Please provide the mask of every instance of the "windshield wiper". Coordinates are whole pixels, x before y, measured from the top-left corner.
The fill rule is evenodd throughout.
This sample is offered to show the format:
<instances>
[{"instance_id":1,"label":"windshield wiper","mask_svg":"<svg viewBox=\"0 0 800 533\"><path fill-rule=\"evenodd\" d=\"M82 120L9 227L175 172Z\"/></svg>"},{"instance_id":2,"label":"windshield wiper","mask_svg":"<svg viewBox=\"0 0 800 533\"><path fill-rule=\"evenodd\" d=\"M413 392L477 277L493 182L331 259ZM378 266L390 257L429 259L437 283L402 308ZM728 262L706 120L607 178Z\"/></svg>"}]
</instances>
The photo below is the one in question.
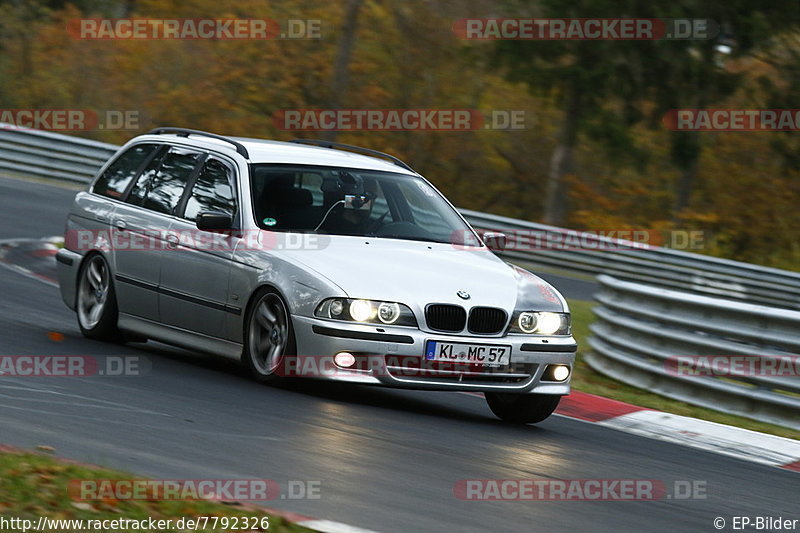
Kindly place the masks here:
<instances>
[{"instance_id":1,"label":"windshield wiper","mask_svg":"<svg viewBox=\"0 0 800 533\"><path fill-rule=\"evenodd\" d=\"M373 235L374 237L379 238L388 238L404 240L424 242L430 242L444 244L448 244L448 242L436 240L431 238L416 236L389 235Z\"/></svg>"}]
</instances>

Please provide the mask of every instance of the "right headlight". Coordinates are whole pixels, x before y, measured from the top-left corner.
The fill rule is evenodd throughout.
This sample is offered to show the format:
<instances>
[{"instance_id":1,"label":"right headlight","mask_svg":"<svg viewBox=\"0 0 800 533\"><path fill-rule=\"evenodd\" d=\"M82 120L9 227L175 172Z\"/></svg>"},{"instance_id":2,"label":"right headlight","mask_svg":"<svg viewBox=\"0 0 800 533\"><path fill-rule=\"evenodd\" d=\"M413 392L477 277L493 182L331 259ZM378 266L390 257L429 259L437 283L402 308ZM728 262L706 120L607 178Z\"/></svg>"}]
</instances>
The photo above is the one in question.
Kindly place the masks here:
<instances>
[{"instance_id":1,"label":"right headlight","mask_svg":"<svg viewBox=\"0 0 800 533\"><path fill-rule=\"evenodd\" d=\"M571 331L571 317L569 313L544 312L530 311L516 311L511 323L510 332L519 333L541 335L569 335Z\"/></svg>"},{"instance_id":2,"label":"right headlight","mask_svg":"<svg viewBox=\"0 0 800 533\"><path fill-rule=\"evenodd\" d=\"M314 313L316 317L346 321L381 325L402 326L410 326L417 327L417 323L413 313L406 305L399 303L361 299L339 298L331 298L325 300L318 305Z\"/></svg>"}]
</instances>

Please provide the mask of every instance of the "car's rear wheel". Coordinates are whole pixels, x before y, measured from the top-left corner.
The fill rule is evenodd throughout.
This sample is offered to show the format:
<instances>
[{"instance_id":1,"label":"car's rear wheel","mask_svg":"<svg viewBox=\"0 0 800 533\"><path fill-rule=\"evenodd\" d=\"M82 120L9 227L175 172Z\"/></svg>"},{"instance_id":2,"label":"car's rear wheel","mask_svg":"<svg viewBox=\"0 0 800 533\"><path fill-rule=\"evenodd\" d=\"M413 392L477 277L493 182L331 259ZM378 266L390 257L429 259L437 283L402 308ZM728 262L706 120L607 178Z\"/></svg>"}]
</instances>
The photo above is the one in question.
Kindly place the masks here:
<instances>
[{"instance_id":1,"label":"car's rear wheel","mask_svg":"<svg viewBox=\"0 0 800 533\"><path fill-rule=\"evenodd\" d=\"M512 423L535 423L543 421L553 413L559 403L561 396L557 395L522 394L487 392L485 396L487 403L494 414L504 421Z\"/></svg>"},{"instance_id":2,"label":"car's rear wheel","mask_svg":"<svg viewBox=\"0 0 800 533\"><path fill-rule=\"evenodd\" d=\"M103 256L96 254L87 258L82 265L79 274L76 308L79 326L83 335L88 338L107 341L122 341L122 336L117 328L118 310L115 291L110 268Z\"/></svg>"},{"instance_id":3,"label":"car's rear wheel","mask_svg":"<svg viewBox=\"0 0 800 533\"><path fill-rule=\"evenodd\" d=\"M273 382L279 379L283 373L280 366L285 364L286 358L294 355L296 347L291 318L287 306L279 294L272 290L263 290L254 299L245 323L245 344L243 356L244 361L254 378L263 383Z\"/></svg>"}]
</instances>

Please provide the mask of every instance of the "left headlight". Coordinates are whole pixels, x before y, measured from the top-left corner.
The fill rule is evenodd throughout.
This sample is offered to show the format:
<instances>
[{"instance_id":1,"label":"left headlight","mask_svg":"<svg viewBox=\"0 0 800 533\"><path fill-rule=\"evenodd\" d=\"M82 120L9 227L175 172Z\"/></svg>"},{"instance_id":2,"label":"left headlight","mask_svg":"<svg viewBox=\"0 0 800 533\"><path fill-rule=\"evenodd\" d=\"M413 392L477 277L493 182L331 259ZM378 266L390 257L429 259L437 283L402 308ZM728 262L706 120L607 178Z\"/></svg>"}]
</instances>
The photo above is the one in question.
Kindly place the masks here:
<instances>
[{"instance_id":1,"label":"left headlight","mask_svg":"<svg viewBox=\"0 0 800 533\"><path fill-rule=\"evenodd\" d=\"M401 303L361 299L339 298L330 298L321 302L317 307L314 313L315 317L354 322L392 326L410 326L417 327L417 322L410 308Z\"/></svg>"},{"instance_id":2,"label":"left headlight","mask_svg":"<svg viewBox=\"0 0 800 533\"><path fill-rule=\"evenodd\" d=\"M571 331L571 317L569 313L542 312L530 311L516 311L513 317L509 332L518 333L542 335L568 335Z\"/></svg>"}]
</instances>

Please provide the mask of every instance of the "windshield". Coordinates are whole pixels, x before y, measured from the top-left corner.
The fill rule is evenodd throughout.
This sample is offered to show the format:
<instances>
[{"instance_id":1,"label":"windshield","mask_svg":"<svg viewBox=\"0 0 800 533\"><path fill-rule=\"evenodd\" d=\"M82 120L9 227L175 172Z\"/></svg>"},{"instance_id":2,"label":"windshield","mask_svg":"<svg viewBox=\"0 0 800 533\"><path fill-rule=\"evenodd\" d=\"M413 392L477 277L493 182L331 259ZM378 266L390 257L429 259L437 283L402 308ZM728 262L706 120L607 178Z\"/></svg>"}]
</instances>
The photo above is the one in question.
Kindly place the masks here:
<instances>
[{"instance_id":1,"label":"windshield","mask_svg":"<svg viewBox=\"0 0 800 533\"><path fill-rule=\"evenodd\" d=\"M424 180L416 176L368 170L330 167L253 164L251 170L253 204L257 222L261 228L273 231L312 232L322 234L405 239L475 246L478 241L474 233L437 191Z\"/></svg>"}]
</instances>

